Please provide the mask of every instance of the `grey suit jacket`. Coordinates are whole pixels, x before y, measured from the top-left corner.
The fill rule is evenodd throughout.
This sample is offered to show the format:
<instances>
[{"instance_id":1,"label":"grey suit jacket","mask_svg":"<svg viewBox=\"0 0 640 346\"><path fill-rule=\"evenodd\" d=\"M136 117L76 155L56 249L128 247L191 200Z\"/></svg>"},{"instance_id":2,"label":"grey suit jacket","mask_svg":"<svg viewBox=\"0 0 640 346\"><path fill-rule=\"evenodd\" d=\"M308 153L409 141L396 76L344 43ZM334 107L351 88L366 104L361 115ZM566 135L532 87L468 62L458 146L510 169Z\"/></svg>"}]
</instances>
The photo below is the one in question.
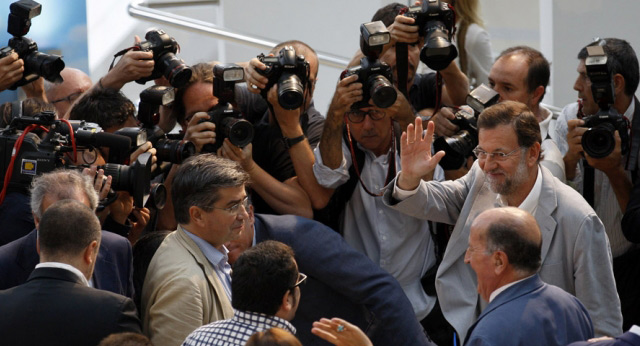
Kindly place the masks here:
<instances>
[{"instance_id":1,"label":"grey suit jacket","mask_svg":"<svg viewBox=\"0 0 640 346\"><path fill-rule=\"evenodd\" d=\"M574 295L585 305L593 321L596 336L622 334L622 319L619 300L613 275L611 253L603 224L582 196L555 178L546 168L542 167L542 188L535 215L542 234L542 267L539 273L544 282L557 286ZM481 308L477 291L477 279L471 267L464 263L464 255L467 248L470 226L477 215L485 210L497 207L496 194L490 191L484 174L476 162L467 175L455 181L435 182L421 182L418 193L400 202L391 197L395 180L387 186L384 197L385 203L414 217L455 225L437 274L436 287L439 300L445 317L458 333L461 340L465 340L466 332L479 315Z\"/></svg>"},{"instance_id":2,"label":"grey suit jacket","mask_svg":"<svg viewBox=\"0 0 640 346\"><path fill-rule=\"evenodd\" d=\"M143 331L151 340L154 345L180 345L189 334L198 327L219 320L233 318L233 308L214 269L197 245L179 226L178 230L168 235L155 253L151 261L143 284L141 306L143 325Z\"/></svg>"}]
</instances>

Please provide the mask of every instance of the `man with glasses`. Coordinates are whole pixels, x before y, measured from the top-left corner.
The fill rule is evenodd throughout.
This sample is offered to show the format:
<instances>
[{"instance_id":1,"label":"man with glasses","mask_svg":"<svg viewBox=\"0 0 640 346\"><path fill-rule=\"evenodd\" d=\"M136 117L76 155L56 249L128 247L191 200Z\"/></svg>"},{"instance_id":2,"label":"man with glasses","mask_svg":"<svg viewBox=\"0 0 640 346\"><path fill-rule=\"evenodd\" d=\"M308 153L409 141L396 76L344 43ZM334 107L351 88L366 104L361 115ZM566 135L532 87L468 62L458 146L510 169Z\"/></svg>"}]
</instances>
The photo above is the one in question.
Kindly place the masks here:
<instances>
[{"instance_id":1,"label":"man with glasses","mask_svg":"<svg viewBox=\"0 0 640 346\"><path fill-rule=\"evenodd\" d=\"M517 207L533 214L542 231L542 264L539 274L542 280L559 287L576 296L586 307L593 321L596 335L617 335L621 333L620 305L613 276L610 249L603 225L593 210L579 194L556 178L545 168L539 165L541 136L538 123L534 115L524 104L512 101L504 101L485 110L478 118L479 144L475 151L478 159L467 175L455 181L437 182L425 182L421 177L430 173L445 153L430 154L434 125L430 122L424 136L421 118L416 120L415 125L410 125L401 140L402 152L401 161L403 169L385 191L384 201L394 209L412 216L455 225L442 262L437 272L436 287L444 315L457 331L460 340L464 340L468 329L485 306L476 295L477 279L471 268L464 263L464 255L468 245L470 225L478 214L485 210L505 206Z\"/></svg>"},{"instance_id":2,"label":"man with glasses","mask_svg":"<svg viewBox=\"0 0 640 346\"><path fill-rule=\"evenodd\" d=\"M307 276L299 271L292 248L278 241L266 240L244 252L233 265L232 284L234 314L232 318L211 323L195 330L186 339L182 345L189 346L201 346L222 344L243 346L254 333L272 328L281 328L292 334L296 334L296 329L290 322L293 318L299 305L301 296L300 285L305 283Z\"/></svg>"},{"instance_id":3,"label":"man with glasses","mask_svg":"<svg viewBox=\"0 0 640 346\"><path fill-rule=\"evenodd\" d=\"M142 290L141 309L144 333L157 345L178 345L194 330L200 326L219 320L232 318L233 314L231 303L231 268L229 264L225 243L239 237L244 230L244 222L247 217L245 184L250 179L237 163L211 154L202 154L188 159L178 169L172 185L172 195L175 217L178 224L177 230L166 237L150 262Z\"/></svg>"},{"instance_id":4,"label":"man with glasses","mask_svg":"<svg viewBox=\"0 0 640 346\"><path fill-rule=\"evenodd\" d=\"M83 93L91 88L92 82L89 76L81 70L67 67L60 72L63 79L62 83L57 84L46 81L44 83L45 92L48 101L54 105L60 118L64 117L67 113L71 106Z\"/></svg>"},{"instance_id":5,"label":"man with glasses","mask_svg":"<svg viewBox=\"0 0 640 346\"><path fill-rule=\"evenodd\" d=\"M438 313L435 292L425 293L421 280L430 268L436 264L435 247L431 237L429 224L417 218L409 217L384 205L381 198L383 188L401 168L398 142L401 131L401 121L393 107L385 109L371 106L353 110L352 104L362 99L363 82L354 75L343 79L339 82L327 115L320 144L315 151L314 182L302 184L311 198L313 207L317 210L315 217L343 235L347 243L365 255L397 279L411 302L418 321L425 320L424 326L438 326L433 322L427 322L430 312ZM432 330L426 330L433 337ZM433 333L440 329L435 327Z\"/></svg>"}]
</instances>

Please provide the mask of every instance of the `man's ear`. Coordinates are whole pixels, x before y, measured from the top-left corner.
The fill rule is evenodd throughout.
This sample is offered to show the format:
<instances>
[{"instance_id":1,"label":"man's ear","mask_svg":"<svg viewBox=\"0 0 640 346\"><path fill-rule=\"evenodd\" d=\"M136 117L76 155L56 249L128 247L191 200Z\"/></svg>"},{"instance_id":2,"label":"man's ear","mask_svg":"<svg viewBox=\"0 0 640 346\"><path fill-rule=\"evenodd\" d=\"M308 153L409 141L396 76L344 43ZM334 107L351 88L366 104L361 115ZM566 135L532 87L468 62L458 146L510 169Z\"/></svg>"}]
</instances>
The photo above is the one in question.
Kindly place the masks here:
<instances>
[{"instance_id":1,"label":"man's ear","mask_svg":"<svg viewBox=\"0 0 640 346\"><path fill-rule=\"evenodd\" d=\"M545 92L545 87L541 85L539 85L539 86L535 88L533 92L533 96L534 104L539 104L542 100L543 96Z\"/></svg>"},{"instance_id":2,"label":"man's ear","mask_svg":"<svg viewBox=\"0 0 640 346\"><path fill-rule=\"evenodd\" d=\"M204 216L205 211L199 207L195 206L191 206L189 209L190 223L194 223L199 226L203 227L205 225Z\"/></svg>"},{"instance_id":3,"label":"man's ear","mask_svg":"<svg viewBox=\"0 0 640 346\"><path fill-rule=\"evenodd\" d=\"M34 221L35 227L37 230L39 227L39 223L40 221L38 217L32 212L32 216Z\"/></svg>"},{"instance_id":4,"label":"man's ear","mask_svg":"<svg viewBox=\"0 0 640 346\"><path fill-rule=\"evenodd\" d=\"M614 94L617 95L623 94L625 91L626 82L623 76L622 75L618 73L613 76L614 88Z\"/></svg>"},{"instance_id":5,"label":"man's ear","mask_svg":"<svg viewBox=\"0 0 640 346\"><path fill-rule=\"evenodd\" d=\"M287 291L283 297L280 309L284 312L287 313L292 309L295 304L294 303L294 299L292 290L287 290Z\"/></svg>"},{"instance_id":6,"label":"man's ear","mask_svg":"<svg viewBox=\"0 0 640 346\"><path fill-rule=\"evenodd\" d=\"M39 236L37 236L36 241L36 250L39 256L40 256L40 249Z\"/></svg>"},{"instance_id":7,"label":"man's ear","mask_svg":"<svg viewBox=\"0 0 640 346\"><path fill-rule=\"evenodd\" d=\"M86 264L92 264L96 257L99 249L99 245L97 240L93 240L85 249L83 255L83 259Z\"/></svg>"},{"instance_id":8,"label":"man's ear","mask_svg":"<svg viewBox=\"0 0 640 346\"><path fill-rule=\"evenodd\" d=\"M537 142L535 142L528 150L527 157L526 155L526 160L529 166L537 165L538 159L540 155L541 149L541 144Z\"/></svg>"},{"instance_id":9,"label":"man's ear","mask_svg":"<svg viewBox=\"0 0 640 346\"><path fill-rule=\"evenodd\" d=\"M509 263L508 257L507 256L505 252L501 251L495 251L492 256L492 260L494 265L494 270L497 275L502 274L506 269Z\"/></svg>"}]
</instances>

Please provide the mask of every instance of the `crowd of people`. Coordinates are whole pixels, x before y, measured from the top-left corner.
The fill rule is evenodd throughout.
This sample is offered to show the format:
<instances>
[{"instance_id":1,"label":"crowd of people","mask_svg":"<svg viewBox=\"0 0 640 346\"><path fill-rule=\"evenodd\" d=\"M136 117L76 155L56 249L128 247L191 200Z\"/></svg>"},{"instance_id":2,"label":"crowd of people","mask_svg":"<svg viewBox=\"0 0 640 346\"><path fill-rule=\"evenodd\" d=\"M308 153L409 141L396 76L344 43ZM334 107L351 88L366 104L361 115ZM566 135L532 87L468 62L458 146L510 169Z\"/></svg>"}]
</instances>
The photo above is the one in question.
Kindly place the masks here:
<instances>
[{"instance_id":1,"label":"crowd of people","mask_svg":"<svg viewBox=\"0 0 640 346\"><path fill-rule=\"evenodd\" d=\"M588 43L577 54L576 101L555 114L542 103L550 78L550 63L539 50L526 46L513 46L492 59L488 35L482 27L475 0L457 0L442 4L442 11L459 9L458 34L448 37L459 45L460 57L435 72L418 73L426 36L406 6L395 3L380 8L371 18L388 32L389 41L378 48L363 44L340 79L325 115L314 107L313 94L320 65L314 48L299 40L283 41L264 55L231 65L209 60L188 66L189 78L180 83L169 74L156 79L147 91L161 99L149 115L145 97L139 108L120 91L125 84L152 76L162 63L153 51L128 49L106 75L94 83L84 72L69 66L60 72L63 82L53 83L40 78L22 87L27 98L0 105L0 144L5 152L0 220L0 343L11 345L425 345L640 345L640 114L640 104L635 96L640 80L640 71L635 51L625 39L607 38ZM26 62L14 51L0 59L0 92L22 79ZM470 91L485 82L496 96L475 114L467 112ZM233 65L245 77L230 83L219 70ZM447 150L434 149L438 140L448 143ZM460 154L459 161L441 161Z\"/></svg>"}]
</instances>

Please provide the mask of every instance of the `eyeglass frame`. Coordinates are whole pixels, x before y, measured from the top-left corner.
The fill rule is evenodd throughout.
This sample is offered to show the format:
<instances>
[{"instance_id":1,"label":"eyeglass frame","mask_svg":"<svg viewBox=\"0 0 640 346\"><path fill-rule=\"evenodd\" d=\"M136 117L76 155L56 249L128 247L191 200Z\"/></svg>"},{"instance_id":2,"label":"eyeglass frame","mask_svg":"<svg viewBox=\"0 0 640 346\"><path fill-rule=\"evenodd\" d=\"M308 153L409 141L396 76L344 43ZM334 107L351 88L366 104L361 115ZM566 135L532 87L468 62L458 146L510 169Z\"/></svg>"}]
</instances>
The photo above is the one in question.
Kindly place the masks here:
<instances>
[{"instance_id":1,"label":"eyeglass frame","mask_svg":"<svg viewBox=\"0 0 640 346\"><path fill-rule=\"evenodd\" d=\"M245 211L247 211L249 207L249 196L247 195L239 202L231 206L226 208L222 208L213 206L211 208L213 209L222 210L227 212L235 216L239 215L240 206L244 207Z\"/></svg>"},{"instance_id":2,"label":"eyeglass frame","mask_svg":"<svg viewBox=\"0 0 640 346\"><path fill-rule=\"evenodd\" d=\"M498 152L492 152L490 153L485 151L478 146L472 150L472 151L475 156L480 160L484 161L490 157L495 161L503 161L512 156L517 152L526 148L520 147L515 149L508 153ZM485 158L481 158L482 155Z\"/></svg>"},{"instance_id":3,"label":"eyeglass frame","mask_svg":"<svg viewBox=\"0 0 640 346\"><path fill-rule=\"evenodd\" d=\"M82 91L79 91L72 93L65 97L52 101L49 102L52 104L53 104L64 101L69 101L67 102L72 103L81 96L84 92ZM73 96L73 101L72 99Z\"/></svg>"},{"instance_id":4,"label":"eyeglass frame","mask_svg":"<svg viewBox=\"0 0 640 346\"><path fill-rule=\"evenodd\" d=\"M356 124L364 122L365 119L368 114L372 121L373 120L380 120L385 118L386 116L386 112L384 111L379 110L375 109L371 109L367 111L366 112L361 110L350 110L346 112L345 113L345 117L352 123ZM358 114L360 113L364 113L364 115L361 120L357 121L354 121L351 117L352 114ZM372 112L373 112L377 113L382 115L373 117Z\"/></svg>"},{"instance_id":5,"label":"eyeglass frame","mask_svg":"<svg viewBox=\"0 0 640 346\"><path fill-rule=\"evenodd\" d=\"M290 287L290 289L294 289L305 283L307 279L307 275L301 272L298 272L298 278L296 282L293 286Z\"/></svg>"}]
</instances>

